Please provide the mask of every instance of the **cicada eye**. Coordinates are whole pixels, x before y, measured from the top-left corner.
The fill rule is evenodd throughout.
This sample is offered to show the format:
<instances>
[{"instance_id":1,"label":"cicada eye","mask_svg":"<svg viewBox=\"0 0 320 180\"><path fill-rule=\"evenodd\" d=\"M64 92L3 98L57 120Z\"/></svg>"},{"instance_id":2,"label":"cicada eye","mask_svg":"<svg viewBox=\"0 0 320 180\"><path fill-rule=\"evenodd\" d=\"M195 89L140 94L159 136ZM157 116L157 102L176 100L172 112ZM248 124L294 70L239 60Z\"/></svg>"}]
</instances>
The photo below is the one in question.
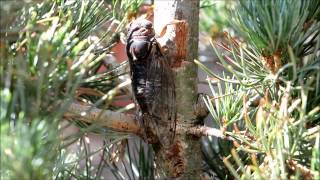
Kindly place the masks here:
<instances>
[{"instance_id":1,"label":"cicada eye","mask_svg":"<svg viewBox=\"0 0 320 180\"><path fill-rule=\"evenodd\" d=\"M137 59L143 59L147 57L148 56L148 52L150 47L150 43L149 43L145 41L134 41L131 46L132 46L133 52L132 52Z\"/></svg>"},{"instance_id":2,"label":"cicada eye","mask_svg":"<svg viewBox=\"0 0 320 180\"><path fill-rule=\"evenodd\" d=\"M148 21L147 21L145 25L145 28L148 29L152 29L153 27L153 26L152 22Z\"/></svg>"}]
</instances>

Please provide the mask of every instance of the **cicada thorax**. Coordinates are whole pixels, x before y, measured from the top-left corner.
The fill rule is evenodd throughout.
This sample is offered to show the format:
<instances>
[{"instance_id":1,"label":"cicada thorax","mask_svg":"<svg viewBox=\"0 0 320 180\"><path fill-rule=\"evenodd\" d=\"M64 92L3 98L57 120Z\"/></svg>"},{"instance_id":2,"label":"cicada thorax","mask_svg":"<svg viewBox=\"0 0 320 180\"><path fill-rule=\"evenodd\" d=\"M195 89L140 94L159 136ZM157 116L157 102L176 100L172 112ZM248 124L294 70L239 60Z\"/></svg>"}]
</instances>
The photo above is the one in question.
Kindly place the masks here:
<instances>
[{"instance_id":1,"label":"cicada thorax","mask_svg":"<svg viewBox=\"0 0 320 180\"><path fill-rule=\"evenodd\" d=\"M139 114L138 119L147 132L151 131L158 139L162 145L170 144L174 136L175 130L176 111L175 110L175 98L174 77L173 72L170 67L170 62L164 57L156 40L153 28L151 22L143 19L141 19L131 23L128 30L128 37L126 49L129 60L131 73L132 87L134 98L138 107Z\"/></svg>"}]
</instances>

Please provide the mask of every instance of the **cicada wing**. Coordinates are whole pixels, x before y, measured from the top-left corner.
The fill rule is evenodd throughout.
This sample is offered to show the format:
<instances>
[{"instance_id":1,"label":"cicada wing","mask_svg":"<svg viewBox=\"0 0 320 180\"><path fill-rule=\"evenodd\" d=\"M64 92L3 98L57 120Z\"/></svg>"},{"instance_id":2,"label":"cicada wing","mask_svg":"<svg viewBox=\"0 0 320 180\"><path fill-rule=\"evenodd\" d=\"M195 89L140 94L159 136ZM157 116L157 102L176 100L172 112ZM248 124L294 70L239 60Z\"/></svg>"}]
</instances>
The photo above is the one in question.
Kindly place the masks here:
<instances>
[{"instance_id":1,"label":"cicada wing","mask_svg":"<svg viewBox=\"0 0 320 180\"><path fill-rule=\"evenodd\" d=\"M175 134L177 114L176 105L175 82L175 72L171 69L169 60L161 53L159 45L155 43L152 48L151 54L150 54L152 58L149 62L146 83L147 94L151 97L147 98L150 102L146 103L148 104L149 113L152 117L151 124L154 128L161 143L164 144L168 144L172 143Z\"/></svg>"}]
</instances>

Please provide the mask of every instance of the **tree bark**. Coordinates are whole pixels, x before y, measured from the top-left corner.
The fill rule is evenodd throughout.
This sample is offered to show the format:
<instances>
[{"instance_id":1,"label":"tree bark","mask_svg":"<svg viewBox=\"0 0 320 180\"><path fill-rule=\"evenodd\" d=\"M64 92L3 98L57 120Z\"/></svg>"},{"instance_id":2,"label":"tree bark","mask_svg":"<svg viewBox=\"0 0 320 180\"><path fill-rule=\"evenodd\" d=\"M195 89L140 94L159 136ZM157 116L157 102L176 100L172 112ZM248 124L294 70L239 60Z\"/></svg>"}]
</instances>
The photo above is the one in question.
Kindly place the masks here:
<instances>
[{"instance_id":1,"label":"tree bark","mask_svg":"<svg viewBox=\"0 0 320 180\"><path fill-rule=\"evenodd\" d=\"M75 103L71 103L66 113L64 113L64 118L69 119L73 119L78 120L89 123L100 125L107 128L117 130L115 131L130 133L134 134L139 135L141 134L141 130L133 115L116 112L108 110L104 110L88 105L84 105L79 103L73 102Z\"/></svg>"},{"instance_id":2,"label":"tree bark","mask_svg":"<svg viewBox=\"0 0 320 180\"><path fill-rule=\"evenodd\" d=\"M176 46L174 58L174 63L176 74L176 87L178 110L179 118L177 124L181 127L190 128L197 124L196 116L193 110L193 106L196 102L197 98L197 67L192 61L198 57L198 34L199 12L199 0L155 0L154 3L155 7L154 14L154 25L156 34L160 34L165 25L175 20L183 20L188 24L186 33L175 37L175 44ZM199 138L185 133L177 134L177 136L181 141L184 150L183 155L186 161L186 162L182 179L194 179L192 180L200 179L201 172L202 158Z\"/></svg>"}]
</instances>

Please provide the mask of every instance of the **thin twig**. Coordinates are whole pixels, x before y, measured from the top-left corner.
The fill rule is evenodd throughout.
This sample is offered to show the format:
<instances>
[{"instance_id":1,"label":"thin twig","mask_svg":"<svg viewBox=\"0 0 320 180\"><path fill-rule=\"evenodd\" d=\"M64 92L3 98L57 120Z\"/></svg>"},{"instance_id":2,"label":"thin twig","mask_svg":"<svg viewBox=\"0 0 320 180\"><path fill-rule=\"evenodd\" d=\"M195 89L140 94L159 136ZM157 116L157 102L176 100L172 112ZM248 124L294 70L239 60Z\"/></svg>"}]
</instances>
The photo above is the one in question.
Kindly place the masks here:
<instances>
[{"instance_id":1,"label":"thin twig","mask_svg":"<svg viewBox=\"0 0 320 180\"><path fill-rule=\"evenodd\" d=\"M64 115L64 117L70 119L74 119L82 121L89 123L93 123L101 125L105 127L113 129L118 131L136 134L136 135L140 135L141 133L140 128L133 115L132 115L121 113L116 112L108 110L104 110L93 107L89 105L83 105L79 103L72 103L68 109L68 110Z\"/></svg>"},{"instance_id":2,"label":"thin twig","mask_svg":"<svg viewBox=\"0 0 320 180\"><path fill-rule=\"evenodd\" d=\"M177 126L177 131L180 132L184 132L188 134L191 134L197 136L214 136L222 139L231 140L235 140L232 137L227 135L222 132L224 131L215 128L204 126L198 126L186 128L186 127Z\"/></svg>"}]
</instances>

